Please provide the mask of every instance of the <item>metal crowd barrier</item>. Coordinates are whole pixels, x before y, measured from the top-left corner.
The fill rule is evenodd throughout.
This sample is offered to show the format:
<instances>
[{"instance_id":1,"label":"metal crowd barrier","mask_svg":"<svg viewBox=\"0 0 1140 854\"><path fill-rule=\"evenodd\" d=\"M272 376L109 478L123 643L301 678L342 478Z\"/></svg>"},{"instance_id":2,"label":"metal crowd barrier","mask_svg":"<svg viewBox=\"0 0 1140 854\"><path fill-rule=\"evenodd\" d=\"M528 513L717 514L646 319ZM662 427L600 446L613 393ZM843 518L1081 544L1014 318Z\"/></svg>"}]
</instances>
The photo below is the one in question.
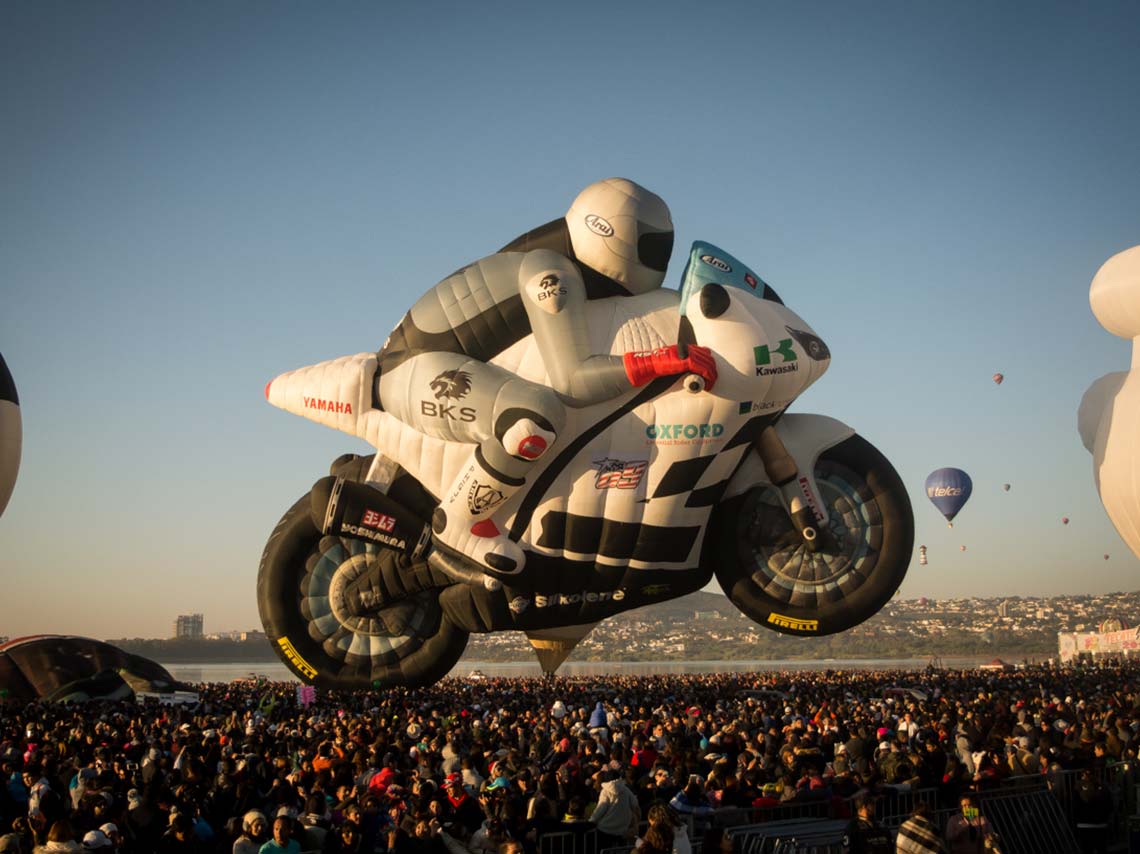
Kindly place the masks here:
<instances>
[{"instance_id":1,"label":"metal crowd barrier","mask_svg":"<svg viewBox=\"0 0 1140 854\"><path fill-rule=\"evenodd\" d=\"M726 830L733 842L735 854L781 854L800 851L796 846L810 852L812 846L819 848L840 844L847 822L843 820L811 818L802 818L731 827Z\"/></svg>"},{"instance_id":2,"label":"metal crowd barrier","mask_svg":"<svg viewBox=\"0 0 1140 854\"><path fill-rule=\"evenodd\" d=\"M596 830L591 829L583 833L564 831L559 831L543 834L538 841L538 848L539 854L598 854Z\"/></svg>"}]
</instances>

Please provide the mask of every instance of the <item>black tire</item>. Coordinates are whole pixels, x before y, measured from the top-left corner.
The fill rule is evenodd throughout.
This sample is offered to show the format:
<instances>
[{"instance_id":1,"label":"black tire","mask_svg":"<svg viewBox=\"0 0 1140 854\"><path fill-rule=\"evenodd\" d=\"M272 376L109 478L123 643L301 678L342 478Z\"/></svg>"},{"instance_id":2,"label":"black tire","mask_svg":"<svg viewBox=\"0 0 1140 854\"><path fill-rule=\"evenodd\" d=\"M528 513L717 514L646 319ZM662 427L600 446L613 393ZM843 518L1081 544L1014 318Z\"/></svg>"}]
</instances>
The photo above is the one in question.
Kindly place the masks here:
<instances>
[{"instance_id":1,"label":"black tire","mask_svg":"<svg viewBox=\"0 0 1140 854\"><path fill-rule=\"evenodd\" d=\"M913 550L914 528L912 508L903 483L887 459L863 437L854 436L821 454L814 472L829 518L829 530L834 546L812 553L806 548L783 507L776 489L765 484L726 502L717 509L710 535L716 537L716 577L727 596L747 616L769 629L801 636L819 636L844 631L870 618L892 597L905 576Z\"/></svg>"},{"instance_id":2,"label":"black tire","mask_svg":"<svg viewBox=\"0 0 1140 854\"><path fill-rule=\"evenodd\" d=\"M425 686L440 680L457 663L467 644L468 635L443 615L438 600L442 588L426 585L427 567L413 566L392 551L353 539L321 535L312 520L308 493L286 511L265 546L258 574L257 593L260 616L269 640L280 659L304 682L326 688L345 689Z\"/></svg>"}]
</instances>

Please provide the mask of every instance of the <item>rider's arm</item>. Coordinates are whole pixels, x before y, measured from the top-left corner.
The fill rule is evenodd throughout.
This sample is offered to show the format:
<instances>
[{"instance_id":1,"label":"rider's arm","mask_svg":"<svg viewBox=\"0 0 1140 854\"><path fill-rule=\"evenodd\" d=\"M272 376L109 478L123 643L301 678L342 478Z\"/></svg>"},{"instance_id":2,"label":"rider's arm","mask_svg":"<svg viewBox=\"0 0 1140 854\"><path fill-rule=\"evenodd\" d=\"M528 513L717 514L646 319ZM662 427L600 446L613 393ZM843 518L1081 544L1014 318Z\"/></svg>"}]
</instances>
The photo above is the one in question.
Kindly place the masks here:
<instances>
[{"instance_id":1,"label":"rider's arm","mask_svg":"<svg viewBox=\"0 0 1140 854\"><path fill-rule=\"evenodd\" d=\"M538 249L527 253L519 268L519 288L535 338L554 389L579 407L613 398L658 376L671 376L690 371L703 375L710 391L716 379L715 361L706 347L690 346L686 355L681 357L675 344L643 352L630 352L620 356L590 353L586 311L586 291L580 273L568 258L550 250Z\"/></svg>"},{"instance_id":2,"label":"rider's arm","mask_svg":"<svg viewBox=\"0 0 1140 854\"><path fill-rule=\"evenodd\" d=\"M573 263L563 255L549 250L538 249L527 253L519 269L519 287L535 338L554 389L578 405L587 405L618 396L632 387L621 356L590 353L586 311L586 291L581 276Z\"/></svg>"}]
</instances>

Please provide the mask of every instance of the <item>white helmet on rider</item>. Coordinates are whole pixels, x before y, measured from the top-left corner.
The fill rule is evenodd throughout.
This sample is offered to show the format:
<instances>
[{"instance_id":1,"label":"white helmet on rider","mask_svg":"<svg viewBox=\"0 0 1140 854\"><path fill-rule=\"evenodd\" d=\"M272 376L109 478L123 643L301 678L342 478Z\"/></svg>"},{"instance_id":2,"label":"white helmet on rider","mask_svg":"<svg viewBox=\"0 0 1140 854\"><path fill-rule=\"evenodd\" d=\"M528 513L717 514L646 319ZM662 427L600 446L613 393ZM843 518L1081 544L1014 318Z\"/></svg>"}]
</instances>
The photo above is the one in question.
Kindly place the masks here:
<instances>
[{"instance_id":1,"label":"white helmet on rider","mask_svg":"<svg viewBox=\"0 0 1140 854\"><path fill-rule=\"evenodd\" d=\"M667 205L659 196L627 179L611 178L589 185L575 199L565 217L574 254L579 262L620 284L632 294L644 293L662 286L673 243L673 225Z\"/></svg>"}]
</instances>

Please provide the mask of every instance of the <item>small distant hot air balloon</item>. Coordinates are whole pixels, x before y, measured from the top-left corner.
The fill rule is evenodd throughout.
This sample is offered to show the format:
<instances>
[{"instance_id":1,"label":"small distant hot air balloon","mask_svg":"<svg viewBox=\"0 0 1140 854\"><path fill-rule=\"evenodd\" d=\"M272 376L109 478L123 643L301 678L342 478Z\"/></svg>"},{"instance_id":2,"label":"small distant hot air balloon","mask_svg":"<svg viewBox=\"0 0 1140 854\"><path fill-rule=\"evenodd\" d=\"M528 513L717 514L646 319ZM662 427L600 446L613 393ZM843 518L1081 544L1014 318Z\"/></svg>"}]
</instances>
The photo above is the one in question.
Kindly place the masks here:
<instances>
[{"instance_id":1,"label":"small distant hot air balloon","mask_svg":"<svg viewBox=\"0 0 1140 854\"><path fill-rule=\"evenodd\" d=\"M1010 491L1011 485L1008 483L1004 483L1002 489L1006 492Z\"/></svg>"},{"instance_id":2,"label":"small distant hot air balloon","mask_svg":"<svg viewBox=\"0 0 1140 854\"><path fill-rule=\"evenodd\" d=\"M965 545L961 545L960 548L961 551L964 552L968 549L967 548Z\"/></svg>"},{"instance_id":3,"label":"small distant hot air balloon","mask_svg":"<svg viewBox=\"0 0 1140 854\"><path fill-rule=\"evenodd\" d=\"M957 468L943 468L934 471L928 476L925 485L928 498L948 521L948 526L952 528L952 521L968 500L972 491L972 481L967 473Z\"/></svg>"},{"instance_id":4,"label":"small distant hot air balloon","mask_svg":"<svg viewBox=\"0 0 1140 854\"><path fill-rule=\"evenodd\" d=\"M1069 518L1067 517L1062 517L1061 521L1063 525L1068 525L1069 523Z\"/></svg>"},{"instance_id":5,"label":"small distant hot air balloon","mask_svg":"<svg viewBox=\"0 0 1140 854\"><path fill-rule=\"evenodd\" d=\"M927 550L925 545L921 545L919 549L919 561L920 565L924 566L928 564L927 557Z\"/></svg>"},{"instance_id":6,"label":"small distant hot air balloon","mask_svg":"<svg viewBox=\"0 0 1140 854\"><path fill-rule=\"evenodd\" d=\"M1004 375L1001 373L995 373L992 378L994 383L998 385L1002 383L1004 379Z\"/></svg>"},{"instance_id":7,"label":"small distant hot air balloon","mask_svg":"<svg viewBox=\"0 0 1140 854\"><path fill-rule=\"evenodd\" d=\"M1109 560L1109 553L1108 555L1107 553L1103 555L1103 559L1106 561Z\"/></svg>"}]
</instances>

